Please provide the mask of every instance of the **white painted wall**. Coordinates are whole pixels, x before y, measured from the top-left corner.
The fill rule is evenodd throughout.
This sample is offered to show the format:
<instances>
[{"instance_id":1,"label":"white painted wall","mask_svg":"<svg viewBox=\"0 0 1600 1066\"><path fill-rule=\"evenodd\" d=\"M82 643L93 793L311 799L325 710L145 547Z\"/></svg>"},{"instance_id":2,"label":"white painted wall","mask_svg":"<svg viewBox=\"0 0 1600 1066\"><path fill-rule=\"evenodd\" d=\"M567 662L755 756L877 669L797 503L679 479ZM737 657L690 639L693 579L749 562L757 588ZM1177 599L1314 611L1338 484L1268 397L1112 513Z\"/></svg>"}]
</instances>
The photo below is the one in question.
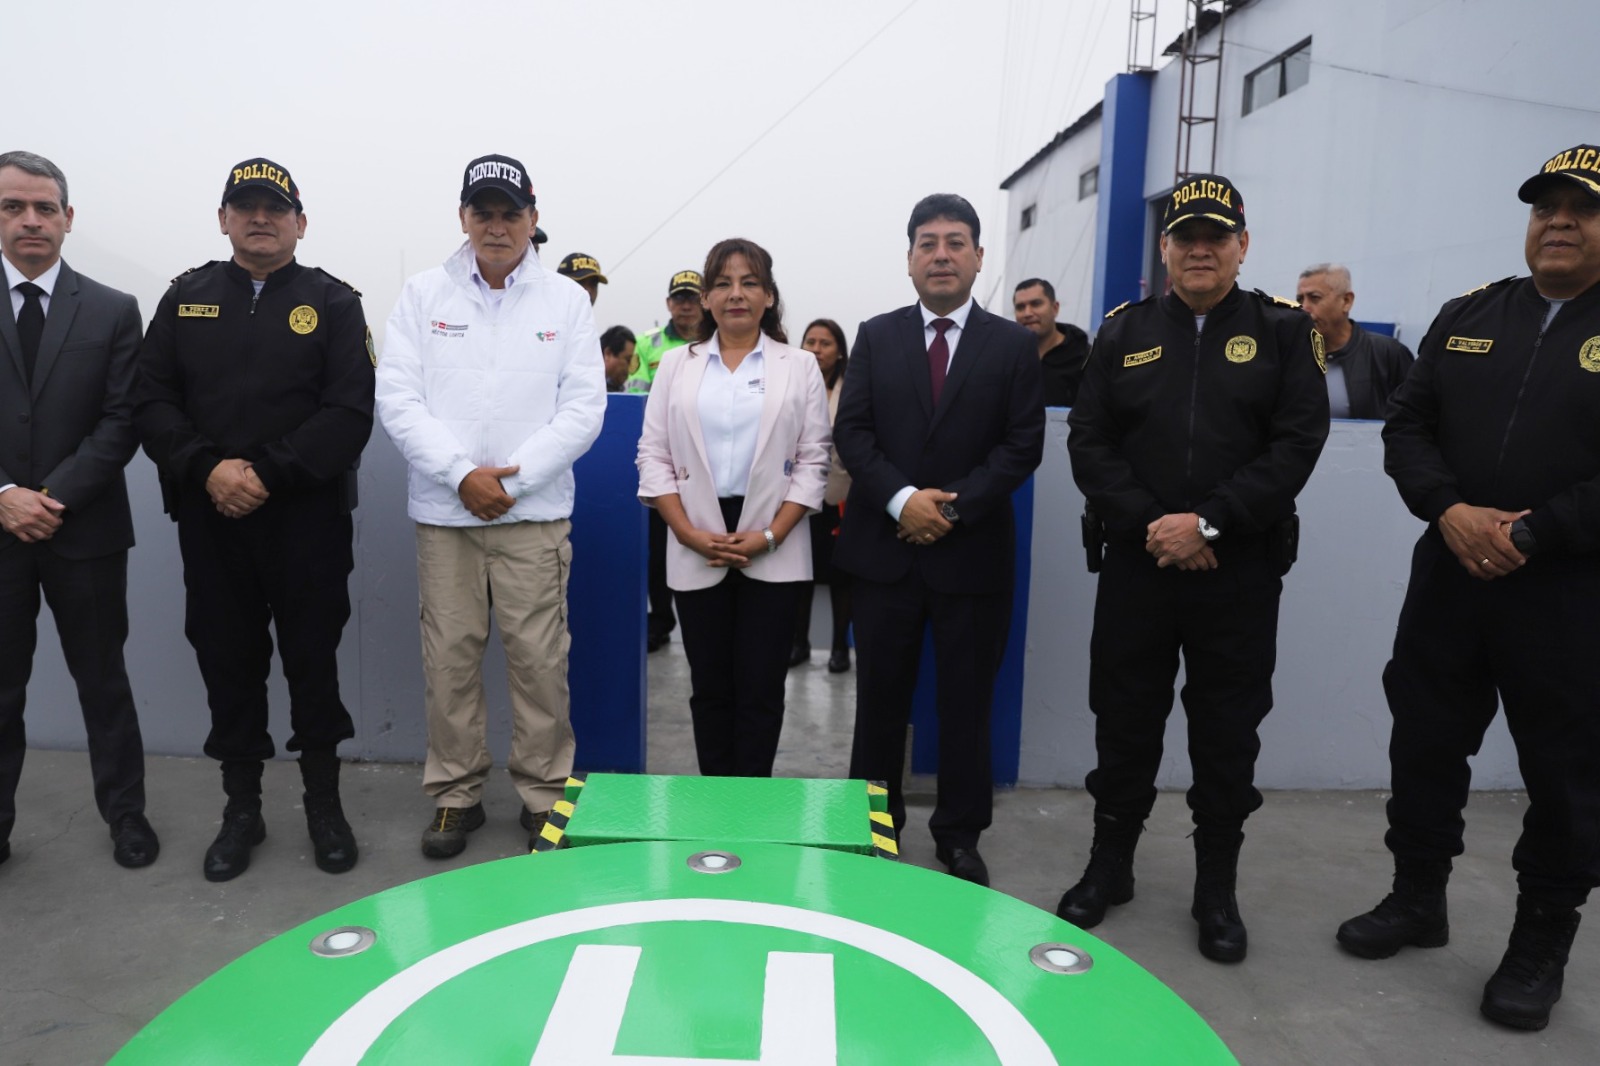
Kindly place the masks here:
<instances>
[{"instance_id":1,"label":"white painted wall","mask_svg":"<svg viewBox=\"0 0 1600 1066\"><path fill-rule=\"evenodd\" d=\"M1335 421L1320 463L1297 503L1303 526L1299 561L1285 579L1280 615L1278 663L1274 682L1275 708L1263 725L1257 782L1263 788L1298 789L1387 788L1389 716L1381 684L1407 582L1411 549L1423 526L1406 512L1389 478L1383 472L1379 422ZM1078 523L1083 501L1073 482L1066 447L1066 411L1051 410L1043 465L1036 475L1033 575L1026 644L1020 784L1080 787L1095 761L1093 719L1087 703L1090 635L1097 579L1086 571ZM1508 732L1498 717L1475 761L1474 786L1481 788L1519 788L1521 780ZM1180 789L1191 783L1181 702L1170 720L1158 785Z\"/></svg>"},{"instance_id":2,"label":"white painted wall","mask_svg":"<svg viewBox=\"0 0 1600 1066\"><path fill-rule=\"evenodd\" d=\"M1097 118L1024 175L1009 189L1006 224L1007 259L1003 266L1004 279L989 309L1008 318L1012 312L1011 293L1020 281L1034 277L1046 278L1055 286L1061 306L1061 320L1083 327L1092 337L1099 323L1091 320L1096 219L1098 194L1078 200L1079 175L1099 162L1102 122ZM1037 204L1036 222L1026 231L1020 229L1021 211L1030 204Z\"/></svg>"}]
</instances>

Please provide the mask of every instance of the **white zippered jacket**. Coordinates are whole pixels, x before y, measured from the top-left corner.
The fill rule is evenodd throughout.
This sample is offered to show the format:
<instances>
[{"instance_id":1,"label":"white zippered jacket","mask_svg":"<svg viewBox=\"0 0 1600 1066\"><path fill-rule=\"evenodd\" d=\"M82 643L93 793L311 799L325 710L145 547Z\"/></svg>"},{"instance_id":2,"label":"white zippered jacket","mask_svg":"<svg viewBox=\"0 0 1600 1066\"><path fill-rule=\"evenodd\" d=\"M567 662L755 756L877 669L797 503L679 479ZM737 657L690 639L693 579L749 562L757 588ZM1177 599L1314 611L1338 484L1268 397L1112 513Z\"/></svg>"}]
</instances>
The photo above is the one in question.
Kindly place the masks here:
<instances>
[{"instance_id":1,"label":"white zippered jacket","mask_svg":"<svg viewBox=\"0 0 1600 1066\"><path fill-rule=\"evenodd\" d=\"M409 463L408 515L421 524L466 527L486 525L467 511L456 492L462 480L476 467L520 466L520 471L501 480L516 505L492 524L569 518L574 502L573 465L599 436L606 405L603 361L588 294L574 282L544 268L531 251L520 265L497 310L490 306L471 277L475 256L468 241L442 265L409 278L387 323L384 348L376 372L376 405L384 429Z\"/></svg>"}]
</instances>

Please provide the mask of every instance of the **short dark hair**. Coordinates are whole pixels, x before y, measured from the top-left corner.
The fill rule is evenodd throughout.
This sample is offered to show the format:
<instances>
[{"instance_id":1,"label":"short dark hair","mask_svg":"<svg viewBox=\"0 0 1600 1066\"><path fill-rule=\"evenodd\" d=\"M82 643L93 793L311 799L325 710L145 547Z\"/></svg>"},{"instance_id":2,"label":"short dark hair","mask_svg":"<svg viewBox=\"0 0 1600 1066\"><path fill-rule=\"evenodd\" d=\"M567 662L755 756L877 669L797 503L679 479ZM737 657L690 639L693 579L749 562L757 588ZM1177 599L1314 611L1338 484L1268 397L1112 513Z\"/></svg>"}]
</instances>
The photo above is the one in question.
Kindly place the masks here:
<instances>
[{"instance_id":1,"label":"short dark hair","mask_svg":"<svg viewBox=\"0 0 1600 1066\"><path fill-rule=\"evenodd\" d=\"M916 231L919 227L934 219L943 218L966 224L970 229L974 245L980 245L981 228L977 213L969 201L959 195L943 193L926 196L914 206L907 228L908 244L914 244Z\"/></svg>"},{"instance_id":2,"label":"short dark hair","mask_svg":"<svg viewBox=\"0 0 1600 1066\"><path fill-rule=\"evenodd\" d=\"M781 296L773 274L772 256L766 250L754 242L743 238L731 238L719 242L712 247L707 256L702 273L707 292L711 288L731 257L736 254L742 255L761 283L764 290L773 296L773 305L765 310L760 320L760 331L782 343L788 343L782 324L783 309ZM711 339L716 330L716 323L709 310L703 309L698 340L705 341Z\"/></svg>"},{"instance_id":3,"label":"short dark hair","mask_svg":"<svg viewBox=\"0 0 1600 1066\"><path fill-rule=\"evenodd\" d=\"M600 343L604 353L612 355L620 355L625 349L628 344L636 342L635 334L625 326L617 325L607 329L601 334Z\"/></svg>"},{"instance_id":4,"label":"short dark hair","mask_svg":"<svg viewBox=\"0 0 1600 1066\"><path fill-rule=\"evenodd\" d=\"M1047 299L1053 302L1057 300L1056 292L1053 285L1047 280L1040 278L1030 278L1019 283L1015 286L1013 295L1027 288L1038 286L1043 289Z\"/></svg>"},{"instance_id":5,"label":"short dark hair","mask_svg":"<svg viewBox=\"0 0 1600 1066\"><path fill-rule=\"evenodd\" d=\"M11 166L33 175L53 179L58 186L60 197L60 206L64 211L68 206L68 190L66 177L60 168L49 159L31 152L17 150L0 153L0 168Z\"/></svg>"},{"instance_id":6,"label":"short dark hair","mask_svg":"<svg viewBox=\"0 0 1600 1066\"><path fill-rule=\"evenodd\" d=\"M831 333L838 349L839 354L831 375L826 379L825 384L831 389L834 383L842 377L848 362L848 344L843 329L835 320L827 318L818 318L808 324L800 336L802 345L806 337L812 329L822 327Z\"/></svg>"}]
</instances>

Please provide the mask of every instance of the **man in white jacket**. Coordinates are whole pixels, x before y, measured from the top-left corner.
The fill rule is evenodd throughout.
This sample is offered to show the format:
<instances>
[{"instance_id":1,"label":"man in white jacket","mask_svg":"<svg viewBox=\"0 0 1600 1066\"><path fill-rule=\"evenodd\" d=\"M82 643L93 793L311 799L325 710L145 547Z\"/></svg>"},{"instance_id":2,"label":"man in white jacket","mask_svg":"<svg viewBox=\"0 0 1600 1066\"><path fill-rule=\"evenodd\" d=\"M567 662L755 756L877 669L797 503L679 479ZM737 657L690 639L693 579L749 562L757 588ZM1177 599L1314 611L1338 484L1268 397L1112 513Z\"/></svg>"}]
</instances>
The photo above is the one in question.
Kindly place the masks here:
<instances>
[{"instance_id":1,"label":"man in white jacket","mask_svg":"<svg viewBox=\"0 0 1600 1066\"><path fill-rule=\"evenodd\" d=\"M568 714L566 598L571 555L568 537L574 494L573 465L599 435L606 404L603 360L588 296L579 285L542 267L529 244L538 219L531 182L520 161L492 154L467 164L458 211L467 242L442 265L409 279L390 318L377 376L377 405L383 427L410 464L408 514L417 524L422 649L429 742L423 787L437 807L421 842L424 856L446 859L464 850L467 833L485 823L481 790L493 764L486 742L482 662L492 606L506 652L513 721L508 770L522 800L521 822L535 840L572 769L575 746Z\"/></svg>"}]
</instances>

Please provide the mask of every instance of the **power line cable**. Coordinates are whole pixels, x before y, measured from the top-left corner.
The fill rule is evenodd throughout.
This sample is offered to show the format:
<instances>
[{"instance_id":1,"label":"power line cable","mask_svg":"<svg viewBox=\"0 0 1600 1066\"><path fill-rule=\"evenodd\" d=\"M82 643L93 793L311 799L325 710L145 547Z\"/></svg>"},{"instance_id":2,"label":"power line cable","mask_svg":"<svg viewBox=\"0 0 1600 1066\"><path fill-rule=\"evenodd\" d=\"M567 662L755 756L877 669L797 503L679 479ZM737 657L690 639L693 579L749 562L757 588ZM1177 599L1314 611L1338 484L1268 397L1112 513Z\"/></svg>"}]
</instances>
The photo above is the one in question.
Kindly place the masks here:
<instances>
[{"instance_id":1,"label":"power line cable","mask_svg":"<svg viewBox=\"0 0 1600 1066\"><path fill-rule=\"evenodd\" d=\"M619 259L613 271L617 269L651 240L775 130L890 28L922 0L911 0L904 7L853 51L708 179L631 249Z\"/></svg>"}]
</instances>

